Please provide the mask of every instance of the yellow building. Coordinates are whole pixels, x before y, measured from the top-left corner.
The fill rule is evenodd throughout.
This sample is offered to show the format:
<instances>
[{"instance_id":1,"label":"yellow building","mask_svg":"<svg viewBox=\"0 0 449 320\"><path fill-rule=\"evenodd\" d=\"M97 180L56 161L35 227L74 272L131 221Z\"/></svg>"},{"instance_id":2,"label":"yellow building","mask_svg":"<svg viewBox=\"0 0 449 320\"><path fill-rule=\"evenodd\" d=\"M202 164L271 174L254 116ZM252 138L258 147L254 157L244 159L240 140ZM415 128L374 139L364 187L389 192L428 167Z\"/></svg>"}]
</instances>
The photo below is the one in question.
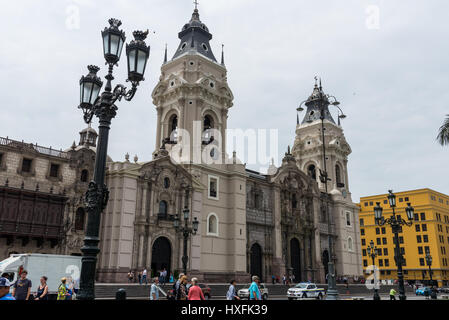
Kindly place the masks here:
<instances>
[{"instance_id":1,"label":"yellow building","mask_svg":"<svg viewBox=\"0 0 449 320\"><path fill-rule=\"evenodd\" d=\"M399 236L399 243L405 259L404 272L404 280L411 281L426 282L430 280L429 275L429 268L426 262L426 252L429 251L432 258L432 264L433 280L437 280L440 287L448 285L449 275L449 196L429 189L415 190L395 193L396 197L396 204L395 213L407 221L405 209L408 202L414 207L415 219L411 227L403 226ZM362 260L364 271L367 267L372 265L372 259L368 255L367 248L373 240L379 254L376 258L375 263L380 269L380 276L382 280L397 280L397 269L394 256L395 251L394 236L390 225L376 226L374 219L374 208L378 202L383 209L383 217L386 219L393 215L386 194L373 196L364 197L360 198L360 219Z\"/></svg>"}]
</instances>

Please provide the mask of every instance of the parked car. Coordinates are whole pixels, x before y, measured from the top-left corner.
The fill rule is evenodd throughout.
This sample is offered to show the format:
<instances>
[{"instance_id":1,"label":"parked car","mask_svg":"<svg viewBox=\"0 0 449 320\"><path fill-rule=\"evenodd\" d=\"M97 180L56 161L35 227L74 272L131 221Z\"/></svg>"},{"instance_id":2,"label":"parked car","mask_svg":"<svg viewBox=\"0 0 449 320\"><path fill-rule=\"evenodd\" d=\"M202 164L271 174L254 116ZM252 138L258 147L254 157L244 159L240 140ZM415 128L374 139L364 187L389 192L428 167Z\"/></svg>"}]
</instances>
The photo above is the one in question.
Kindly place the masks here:
<instances>
[{"instance_id":1,"label":"parked car","mask_svg":"<svg viewBox=\"0 0 449 320\"><path fill-rule=\"evenodd\" d=\"M324 288L319 288L313 283L300 283L295 286L295 287L288 289L287 293L287 297L290 301L291 300L306 298L315 298L320 300L324 298L325 294L325 292Z\"/></svg>"},{"instance_id":2,"label":"parked car","mask_svg":"<svg viewBox=\"0 0 449 320\"><path fill-rule=\"evenodd\" d=\"M438 291L438 292L443 293L449 293L449 287L441 287L443 288L439 288Z\"/></svg>"},{"instance_id":3,"label":"parked car","mask_svg":"<svg viewBox=\"0 0 449 320\"><path fill-rule=\"evenodd\" d=\"M202 284L197 285L200 287L206 300L209 300L211 297L211 289L208 285ZM167 291L167 299L170 300L175 300L174 291L175 290L171 289ZM187 287L187 290L190 286L190 283Z\"/></svg>"},{"instance_id":4,"label":"parked car","mask_svg":"<svg viewBox=\"0 0 449 320\"><path fill-rule=\"evenodd\" d=\"M243 289L238 290L237 295L241 298L246 299L250 299L249 288L251 284L247 284ZM268 300L268 288L264 285L266 284L260 284L259 288L260 290L261 296L263 300Z\"/></svg>"},{"instance_id":5,"label":"parked car","mask_svg":"<svg viewBox=\"0 0 449 320\"><path fill-rule=\"evenodd\" d=\"M426 295L426 292L428 292L429 297L431 294L431 288L427 287L422 286L424 287L420 287L415 291L417 292L415 292L417 296L422 295L422 296Z\"/></svg>"}]
</instances>

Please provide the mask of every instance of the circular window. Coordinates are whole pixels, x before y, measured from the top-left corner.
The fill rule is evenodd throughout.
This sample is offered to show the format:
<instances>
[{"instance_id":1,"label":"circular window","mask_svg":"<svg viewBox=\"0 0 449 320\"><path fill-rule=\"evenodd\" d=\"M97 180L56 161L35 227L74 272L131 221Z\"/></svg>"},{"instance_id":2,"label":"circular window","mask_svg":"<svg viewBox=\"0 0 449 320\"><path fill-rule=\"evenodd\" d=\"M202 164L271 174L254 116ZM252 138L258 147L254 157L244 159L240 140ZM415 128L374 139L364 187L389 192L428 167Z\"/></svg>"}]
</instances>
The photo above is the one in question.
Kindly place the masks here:
<instances>
[{"instance_id":1,"label":"circular window","mask_svg":"<svg viewBox=\"0 0 449 320\"><path fill-rule=\"evenodd\" d=\"M187 45L187 43L183 43L180 49L181 51L184 50Z\"/></svg>"},{"instance_id":2,"label":"circular window","mask_svg":"<svg viewBox=\"0 0 449 320\"><path fill-rule=\"evenodd\" d=\"M315 112L313 111L311 111L310 114L310 116L313 116Z\"/></svg>"},{"instance_id":3,"label":"circular window","mask_svg":"<svg viewBox=\"0 0 449 320\"><path fill-rule=\"evenodd\" d=\"M175 84L175 82L173 81L171 81L170 86L174 86Z\"/></svg>"},{"instance_id":4,"label":"circular window","mask_svg":"<svg viewBox=\"0 0 449 320\"><path fill-rule=\"evenodd\" d=\"M193 66L194 64L194 62L192 61L190 61L190 65Z\"/></svg>"},{"instance_id":5,"label":"circular window","mask_svg":"<svg viewBox=\"0 0 449 320\"><path fill-rule=\"evenodd\" d=\"M167 189L170 187L170 180L167 176L165 179L164 177L164 188Z\"/></svg>"},{"instance_id":6,"label":"circular window","mask_svg":"<svg viewBox=\"0 0 449 320\"><path fill-rule=\"evenodd\" d=\"M214 83L212 82L210 82L210 87L213 88L214 88Z\"/></svg>"},{"instance_id":7,"label":"circular window","mask_svg":"<svg viewBox=\"0 0 449 320\"><path fill-rule=\"evenodd\" d=\"M194 103L191 101L189 101L189 104L192 105Z\"/></svg>"},{"instance_id":8,"label":"circular window","mask_svg":"<svg viewBox=\"0 0 449 320\"><path fill-rule=\"evenodd\" d=\"M203 42L202 47L205 51L208 51L208 48Z\"/></svg>"}]
</instances>

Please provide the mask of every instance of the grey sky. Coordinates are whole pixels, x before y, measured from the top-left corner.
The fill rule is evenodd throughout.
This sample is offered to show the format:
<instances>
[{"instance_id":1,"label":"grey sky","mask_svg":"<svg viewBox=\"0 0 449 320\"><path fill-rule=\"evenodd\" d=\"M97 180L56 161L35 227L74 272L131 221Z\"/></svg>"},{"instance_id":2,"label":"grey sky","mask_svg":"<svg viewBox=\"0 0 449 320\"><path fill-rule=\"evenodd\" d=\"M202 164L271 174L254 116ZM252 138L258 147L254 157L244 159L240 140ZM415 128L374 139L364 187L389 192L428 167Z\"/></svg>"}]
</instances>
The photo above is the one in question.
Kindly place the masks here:
<instances>
[{"instance_id":1,"label":"grey sky","mask_svg":"<svg viewBox=\"0 0 449 320\"><path fill-rule=\"evenodd\" d=\"M336 96L348 117L344 122L345 135L353 150L349 160L350 187L355 201L361 196L385 192L389 188L400 190L429 187L449 195L448 163L449 149L440 147L435 141L437 131L449 109L449 61L449 26L447 20L449 4L443 1L365 0L278 1L258 0L202 0L199 7L201 19L209 28L214 37L211 43L216 57L220 56L221 43L224 43L229 84L235 96L235 103L227 123L230 128L279 128L281 159L288 145L293 145L296 120L295 108L312 92L314 75L322 76L324 91ZM150 160L155 141L156 113L150 95L159 78L165 42L168 44L170 58L178 44L177 34L190 18L193 8L191 0L31 0L3 1L0 16L3 31L0 54L0 86L1 98L0 135L56 148L68 149L85 125L77 107L79 100L79 77L86 73L88 63L102 67L101 76L105 71L100 33L111 16L121 19L129 41L132 30L148 28L155 32L149 39L152 49L146 77L133 101L120 103L118 117L113 121L108 152L114 160L123 160L126 152L139 155L140 160ZM371 5L379 6L380 29L367 29L367 7ZM126 65L123 57L114 83L126 80ZM79 28L69 19L79 9Z\"/></svg>"}]
</instances>

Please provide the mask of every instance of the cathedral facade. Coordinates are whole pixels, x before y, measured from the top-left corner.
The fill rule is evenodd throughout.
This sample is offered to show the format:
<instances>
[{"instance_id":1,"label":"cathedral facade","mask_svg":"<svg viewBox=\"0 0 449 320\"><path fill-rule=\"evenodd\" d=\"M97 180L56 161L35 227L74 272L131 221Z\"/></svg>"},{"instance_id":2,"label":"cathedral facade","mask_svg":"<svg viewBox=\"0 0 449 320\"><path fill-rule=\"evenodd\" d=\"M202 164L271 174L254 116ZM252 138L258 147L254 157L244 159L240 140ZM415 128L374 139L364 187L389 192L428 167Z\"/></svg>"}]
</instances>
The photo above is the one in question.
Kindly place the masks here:
<instances>
[{"instance_id":1,"label":"cathedral facade","mask_svg":"<svg viewBox=\"0 0 449 320\"><path fill-rule=\"evenodd\" d=\"M187 242L187 269L190 276L195 276L205 282L225 282L232 278L242 282L248 282L251 275L258 275L267 282L273 276L294 275L296 280L324 282L329 258L335 262L337 275L357 278L362 275L358 209L351 199L348 182L347 162L351 149L346 141L340 124L336 124L328 110L324 121L326 130L325 139L328 154L325 160L321 148L321 120L315 117L316 107L312 99L322 88L315 85L304 122L298 124L293 148L287 151L280 167L271 166L266 175L249 170L239 160L235 152L229 155L226 149L227 120L233 104L233 95L227 81L227 71L222 54L220 63L215 57L210 46L212 35L195 10L191 19L179 32L180 43L172 59L168 61L166 53L159 81L151 95L157 111L156 147L151 161L142 163L136 157L132 163L128 156L124 162L108 162L106 181L110 192L110 199L102 217L100 234L101 248L98 264L98 282L124 282L129 271L146 269L156 272L165 268L169 272L182 271L184 243L183 236L175 227L175 221L186 217L190 222L199 220L199 230L190 236ZM318 172L323 166L323 160L328 163L330 193L318 177ZM329 256L329 243L333 246L333 256Z\"/></svg>"}]
</instances>

